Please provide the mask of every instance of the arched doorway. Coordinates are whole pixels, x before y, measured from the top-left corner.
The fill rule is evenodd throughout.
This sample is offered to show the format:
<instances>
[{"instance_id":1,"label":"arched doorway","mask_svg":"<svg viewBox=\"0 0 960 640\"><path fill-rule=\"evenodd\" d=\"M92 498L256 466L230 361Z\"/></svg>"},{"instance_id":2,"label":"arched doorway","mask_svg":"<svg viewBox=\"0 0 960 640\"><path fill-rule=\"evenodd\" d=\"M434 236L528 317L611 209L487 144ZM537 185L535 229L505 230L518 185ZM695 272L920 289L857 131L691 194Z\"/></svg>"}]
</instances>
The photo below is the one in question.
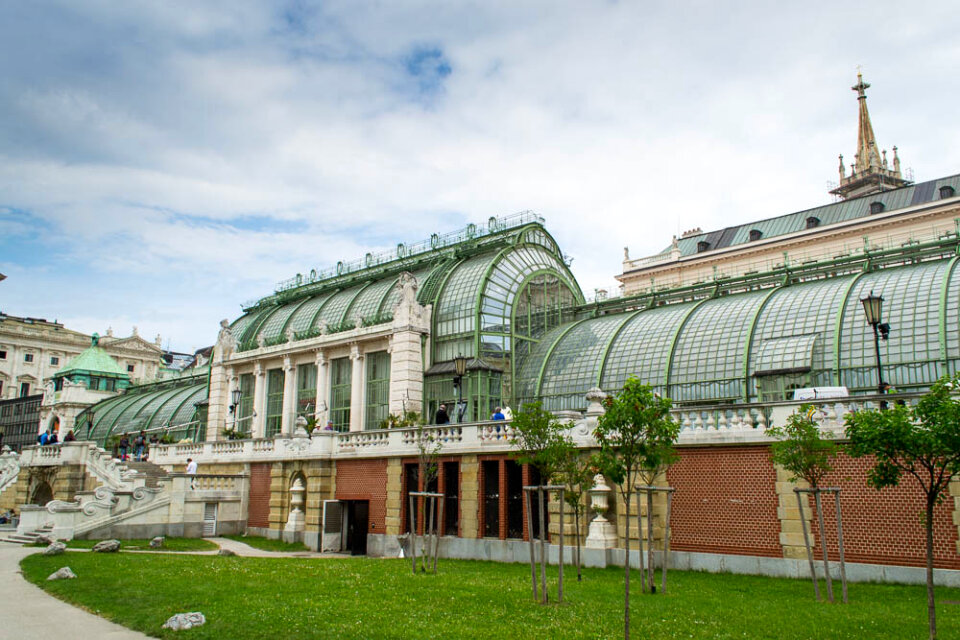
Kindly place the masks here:
<instances>
[{"instance_id":1,"label":"arched doorway","mask_svg":"<svg viewBox=\"0 0 960 640\"><path fill-rule=\"evenodd\" d=\"M60 429L60 418L55 413L51 419L49 425L49 430L53 433L59 433ZM62 441L62 438L59 439Z\"/></svg>"},{"instance_id":2,"label":"arched doorway","mask_svg":"<svg viewBox=\"0 0 960 640\"><path fill-rule=\"evenodd\" d=\"M31 495L30 504L41 506L45 505L53 499L53 493L52 488L48 482L42 481L35 486Z\"/></svg>"}]
</instances>

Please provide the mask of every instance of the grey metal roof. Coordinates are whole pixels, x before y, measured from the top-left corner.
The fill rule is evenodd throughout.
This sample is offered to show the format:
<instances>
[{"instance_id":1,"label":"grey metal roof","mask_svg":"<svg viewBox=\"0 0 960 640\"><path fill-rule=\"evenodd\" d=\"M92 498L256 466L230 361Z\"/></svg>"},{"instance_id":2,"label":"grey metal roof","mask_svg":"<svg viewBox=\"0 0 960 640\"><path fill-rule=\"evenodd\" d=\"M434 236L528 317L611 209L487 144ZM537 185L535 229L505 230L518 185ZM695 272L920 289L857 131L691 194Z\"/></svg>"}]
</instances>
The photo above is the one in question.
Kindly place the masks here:
<instances>
[{"instance_id":1,"label":"grey metal roof","mask_svg":"<svg viewBox=\"0 0 960 640\"><path fill-rule=\"evenodd\" d=\"M789 234L807 229L807 218L816 217L822 226L869 216L871 203L881 201L888 212L938 200L941 186L951 186L960 195L960 174L959 174L875 194L868 195L776 217L689 236L677 241L682 256L696 254L698 242L705 241L709 243L709 251L750 242L750 232L755 229L761 232L763 239ZM671 247L667 247L661 254L670 253Z\"/></svg>"}]
</instances>

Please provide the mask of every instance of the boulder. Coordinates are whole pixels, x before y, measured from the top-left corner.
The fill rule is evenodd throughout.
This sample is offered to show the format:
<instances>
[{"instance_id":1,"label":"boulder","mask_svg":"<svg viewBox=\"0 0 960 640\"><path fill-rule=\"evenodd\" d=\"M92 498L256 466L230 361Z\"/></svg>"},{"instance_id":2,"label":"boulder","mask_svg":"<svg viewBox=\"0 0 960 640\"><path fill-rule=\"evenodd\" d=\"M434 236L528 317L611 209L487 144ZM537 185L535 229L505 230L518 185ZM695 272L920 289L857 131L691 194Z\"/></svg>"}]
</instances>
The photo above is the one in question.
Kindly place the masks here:
<instances>
[{"instance_id":1,"label":"boulder","mask_svg":"<svg viewBox=\"0 0 960 640\"><path fill-rule=\"evenodd\" d=\"M150 548L162 548L165 542L165 538L162 536L157 536L152 539L149 544Z\"/></svg>"},{"instance_id":2,"label":"boulder","mask_svg":"<svg viewBox=\"0 0 960 640\"><path fill-rule=\"evenodd\" d=\"M224 549L222 548L218 551L218 555L223 556L232 557L238 555L233 551L228 549Z\"/></svg>"},{"instance_id":3,"label":"boulder","mask_svg":"<svg viewBox=\"0 0 960 640\"><path fill-rule=\"evenodd\" d=\"M205 624L206 620L203 614L199 612L189 612L176 614L168 619L164 624L162 628L166 628L174 630L185 630Z\"/></svg>"},{"instance_id":4,"label":"boulder","mask_svg":"<svg viewBox=\"0 0 960 640\"><path fill-rule=\"evenodd\" d=\"M98 543L92 548L92 551L98 553L114 553L119 551L121 547L121 541L114 539L112 540L105 540Z\"/></svg>"},{"instance_id":5,"label":"boulder","mask_svg":"<svg viewBox=\"0 0 960 640\"><path fill-rule=\"evenodd\" d=\"M57 542L56 538L46 535L41 535L37 538L37 542L44 545L49 545Z\"/></svg>"},{"instance_id":6,"label":"boulder","mask_svg":"<svg viewBox=\"0 0 960 640\"><path fill-rule=\"evenodd\" d=\"M63 554L66 549L66 544L61 542L53 542L44 550L43 555L50 556Z\"/></svg>"},{"instance_id":7,"label":"boulder","mask_svg":"<svg viewBox=\"0 0 960 640\"><path fill-rule=\"evenodd\" d=\"M72 579L77 577L72 570L68 567L63 567L49 576L46 580L50 581L64 579Z\"/></svg>"}]
</instances>

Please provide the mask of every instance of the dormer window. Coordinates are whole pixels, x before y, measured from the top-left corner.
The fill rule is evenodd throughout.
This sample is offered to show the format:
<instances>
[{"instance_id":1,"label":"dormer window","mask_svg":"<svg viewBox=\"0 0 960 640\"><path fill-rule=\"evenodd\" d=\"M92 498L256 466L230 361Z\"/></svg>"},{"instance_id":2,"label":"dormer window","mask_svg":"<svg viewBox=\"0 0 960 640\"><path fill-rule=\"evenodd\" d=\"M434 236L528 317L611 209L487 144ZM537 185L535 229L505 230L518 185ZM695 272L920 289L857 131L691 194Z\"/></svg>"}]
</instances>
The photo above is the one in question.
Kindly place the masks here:
<instances>
[{"instance_id":1,"label":"dormer window","mask_svg":"<svg viewBox=\"0 0 960 640\"><path fill-rule=\"evenodd\" d=\"M953 197L955 195L955 191L954 187L948 185L944 185L939 188L939 195L940 199L944 199Z\"/></svg>"},{"instance_id":2,"label":"dormer window","mask_svg":"<svg viewBox=\"0 0 960 640\"><path fill-rule=\"evenodd\" d=\"M883 202L877 201L870 203L870 214L876 214L881 213L885 210L885 206Z\"/></svg>"},{"instance_id":3,"label":"dormer window","mask_svg":"<svg viewBox=\"0 0 960 640\"><path fill-rule=\"evenodd\" d=\"M811 216L806 219L806 228L809 229L814 228L819 226L821 221L817 216Z\"/></svg>"},{"instance_id":4,"label":"dormer window","mask_svg":"<svg viewBox=\"0 0 960 640\"><path fill-rule=\"evenodd\" d=\"M697 244L697 252L700 253L708 251L710 248L710 243L706 241L699 241Z\"/></svg>"},{"instance_id":5,"label":"dormer window","mask_svg":"<svg viewBox=\"0 0 960 640\"><path fill-rule=\"evenodd\" d=\"M756 241L762 238L763 232L758 229L751 229L749 233L749 241Z\"/></svg>"}]
</instances>

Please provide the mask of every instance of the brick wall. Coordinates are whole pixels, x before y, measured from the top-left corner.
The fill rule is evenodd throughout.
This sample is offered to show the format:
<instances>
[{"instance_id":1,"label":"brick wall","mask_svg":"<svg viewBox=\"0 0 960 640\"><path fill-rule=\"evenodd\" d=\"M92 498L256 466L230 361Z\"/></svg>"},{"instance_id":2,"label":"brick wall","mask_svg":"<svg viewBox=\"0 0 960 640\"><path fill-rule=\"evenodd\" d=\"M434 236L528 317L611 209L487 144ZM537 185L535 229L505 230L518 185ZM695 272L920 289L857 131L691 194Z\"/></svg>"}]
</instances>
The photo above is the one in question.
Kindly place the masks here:
<instances>
[{"instance_id":1,"label":"brick wall","mask_svg":"<svg viewBox=\"0 0 960 640\"><path fill-rule=\"evenodd\" d=\"M336 466L336 500L369 500L369 533L385 533L387 482L387 459L371 460L337 461Z\"/></svg>"},{"instance_id":2,"label":"brick wall","mask_svg":"<svg viewBox=\"0 0 960 640\"><path fill-rule=\"evenodd\" d=\"M271 486L271 464L250 464L250 479L248 517L248 526L265 528L269 527L269 521Z\"/></svg>"},{"instance_id":3,"label":"brick wall","mask_svg":"<svg viewBox=\"0 0 960 640\"><path fill-rule=\"evenodd\" d=\"M825 480L822 486L840 487L845 559L852 562L925 566L925 530L922 520L925 510L925 498L918 482L911 476L904 476L899 487L885 488L881 492L866 485L867 470L873 465L872 458L854 459L842 454L835 459L833 471ZM960 569L960 559L957 552L958 530L953 521L953 501L947 500L934 509L934 557L935 567ZM824 510L827 546L831 556L837 558L835 503L832 497L826 496L824 500ZM814 519L818 554L821 553L818 526Z\"/></svg>"},{"instance_id":4,"label":"brick wall","mask_svg":"<svg viewBox=\"0 0 960 640\"><path fill-rule=\"evenodd\" d=\"M701 447L680 449L680 460L668 470L668 482L676 489L673 500L671 522L671 546L674 550L683 551L778 557L783 557L779 540L780 526L777 511L778 500L775 490L776 475L766 446L747 447Z\"/></svg>"}]
</instances>

